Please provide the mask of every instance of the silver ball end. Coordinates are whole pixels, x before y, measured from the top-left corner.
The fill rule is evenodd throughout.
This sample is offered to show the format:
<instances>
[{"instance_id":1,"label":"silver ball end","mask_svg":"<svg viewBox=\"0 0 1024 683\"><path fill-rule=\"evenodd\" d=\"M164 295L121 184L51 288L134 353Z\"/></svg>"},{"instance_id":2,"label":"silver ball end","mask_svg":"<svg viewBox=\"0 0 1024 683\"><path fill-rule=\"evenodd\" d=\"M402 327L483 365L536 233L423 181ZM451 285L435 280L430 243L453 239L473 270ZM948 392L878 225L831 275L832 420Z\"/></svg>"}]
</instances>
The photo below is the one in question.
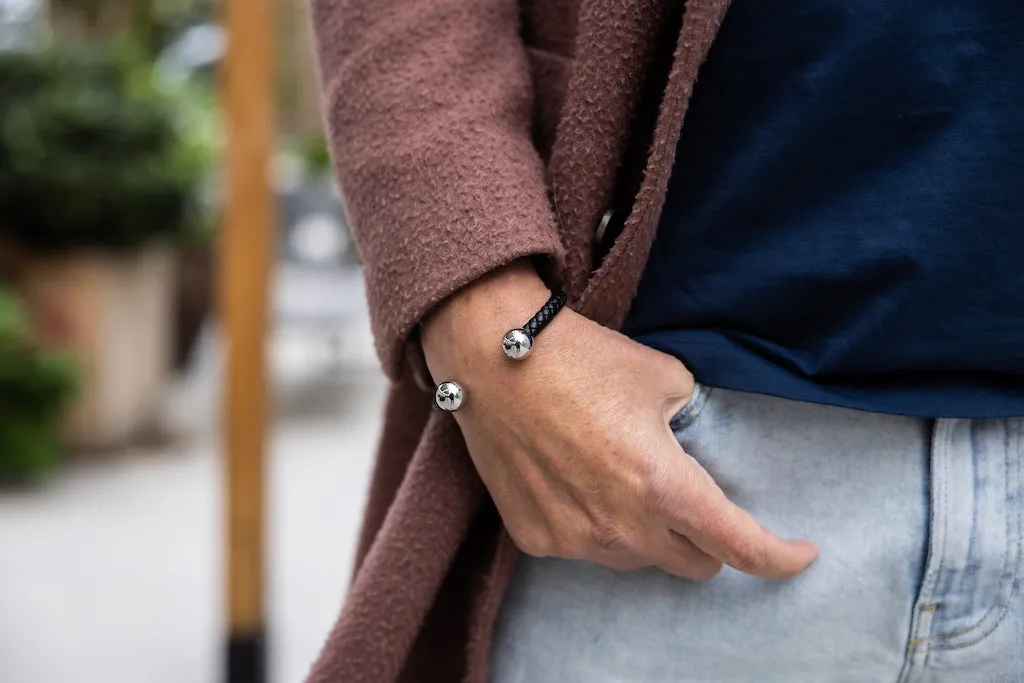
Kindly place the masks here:
<instances>
[{"instance_id":1,"label":"silver ball end","mask_svg":"<svg viewBox=\"0 0 1024 683\"><path fill-rule=\"evenodd\" d=\"M435 393L435 402L438 408L447 412L454 412L460 408L464 399L464 394L462 388L456 383L452 381L446 381L439 384Z\"/></svg>"},{"instance_id":2,"label":"silver ball end","mask_svg":"<svg viewBox=\"0 0 1024 683\"><path fill-rule=\"evenodd\" d=\"M504 336L502 342L503 351L507 357L516 360L524 358L530 351L532 347L532 338L522 329L514 329L507 332Z\"/></svg>"}]
</instances>

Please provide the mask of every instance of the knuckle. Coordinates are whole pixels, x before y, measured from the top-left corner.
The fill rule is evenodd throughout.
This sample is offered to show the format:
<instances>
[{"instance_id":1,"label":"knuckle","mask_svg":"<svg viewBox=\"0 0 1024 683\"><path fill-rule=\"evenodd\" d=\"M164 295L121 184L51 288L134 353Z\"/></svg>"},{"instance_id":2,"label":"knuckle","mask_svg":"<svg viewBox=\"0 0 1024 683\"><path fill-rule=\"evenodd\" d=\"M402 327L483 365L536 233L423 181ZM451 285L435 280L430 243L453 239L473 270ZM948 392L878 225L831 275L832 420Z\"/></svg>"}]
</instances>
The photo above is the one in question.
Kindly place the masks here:
<instances>
[{"instance_id":1,"label":"knuckle","mask_svg":"<svg viewBox=\"0 0 1024 683\"><path fill-rule=\"evenodd\" d=\"M767 551L764 545L746 542L734 545L732 554L728 563L736 569L745 573L751 573L758 572L766 568L769 564L769 559Z\"/></svg>"},{"instance_id":2,"label":"knuckle","mask_svg":"<svg viewBox=\"0 0 1024 683\"><path fill-rule=\"evenodd\" d=\"M618 550L625 546L628 535L625 529L619 524L611 520L603 519L597 521L593 526L590 533L592 541L597 548L603 551L613 551Z\"/></svg>"},{"instance_id":3,"label":"knuckle","mask_svg":"<svg viewBox=\"0 0 1024 683\"><path fill-rule=\"evenodd\" d=\"M588 558L590 544L585 529L582 525L567 525L561 533L555 532L551 540L551 545L548 555L569 559L584 559Z\"/></svg>"},{"instance_id":4,"label":"knuckle","mask_svg":"<svg viewBox=\"0 0 1024 683\"><path fill-rule=\"evenodd\" d=\"M724 494L716 485L699 488L693 493L693 513L689 521L695 529L721 540L730 548L742 548L744 538L741 527L736 523L733 507Z\"/></svg>"}]
</instances>

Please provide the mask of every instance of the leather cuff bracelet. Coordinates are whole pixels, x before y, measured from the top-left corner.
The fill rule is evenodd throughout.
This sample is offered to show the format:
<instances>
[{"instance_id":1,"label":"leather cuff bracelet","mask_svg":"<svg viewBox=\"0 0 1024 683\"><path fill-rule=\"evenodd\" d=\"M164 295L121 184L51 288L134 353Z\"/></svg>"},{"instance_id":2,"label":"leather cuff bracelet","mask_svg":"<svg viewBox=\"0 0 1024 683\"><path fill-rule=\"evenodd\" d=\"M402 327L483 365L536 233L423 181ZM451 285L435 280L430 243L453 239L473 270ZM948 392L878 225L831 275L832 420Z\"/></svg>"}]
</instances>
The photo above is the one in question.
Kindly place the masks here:
<instances>
[{"instance_id":1,"label":"leather cuff bracelet","mask_svg":"<svg viewBox=\"0 0 1024 683\"><path fill-rule=\"evenodd\" d=\"M502 339L502 349L506 356L515 360L520 360L527 356L532 349L534 340L566 304L566 296L564 292L554 293L540 310L522 327L508 331ZM433 405L437 409L447 412L454 412L462 406L464 399L464 391L459 384L451 380L447 380L440 383L436 388Z\"/></svg>"},{"instance_id":2,"label":"leather cuff bracelet","mask_svg":"<svg viewBox=\"0 0 1024 683\"><path fill-rule=\"evenodd\" d=\"M502 347L506 356L515 360L519 360L527 356L532 348L534 339L551 321L554 317L564 306L566 302L566 296L564 292L558 292L553 294L541 309L521 328L510 330L503 336Z\"/></svg>"}]
</instances>

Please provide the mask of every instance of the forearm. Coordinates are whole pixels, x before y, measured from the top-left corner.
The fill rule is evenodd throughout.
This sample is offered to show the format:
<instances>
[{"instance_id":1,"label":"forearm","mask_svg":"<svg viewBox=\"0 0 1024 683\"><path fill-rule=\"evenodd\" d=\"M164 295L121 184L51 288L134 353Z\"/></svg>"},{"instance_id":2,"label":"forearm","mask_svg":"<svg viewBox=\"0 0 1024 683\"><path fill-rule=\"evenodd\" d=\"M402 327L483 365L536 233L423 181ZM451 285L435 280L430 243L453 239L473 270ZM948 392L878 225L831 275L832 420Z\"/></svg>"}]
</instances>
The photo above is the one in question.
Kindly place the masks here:
<instances>
[{"instance_id":1,"label":"forearm","mask_svg":"<svg viewBox=\"0 0 1024 683\"><path fill-rule=\"evenodd\" d=\"M562 248L545 187L542 164L532 142L533 93L526 57L518 30L518 7L515 0L451 0L443 3L420 0L313 0L315 34L318 40L332 153L359 251L365 267L372 325L385 369L393 378L399 373L403 347L418 323L441 301L495 269L521 257L541 255L560 261Z\"/></svg>"}]
</instances>

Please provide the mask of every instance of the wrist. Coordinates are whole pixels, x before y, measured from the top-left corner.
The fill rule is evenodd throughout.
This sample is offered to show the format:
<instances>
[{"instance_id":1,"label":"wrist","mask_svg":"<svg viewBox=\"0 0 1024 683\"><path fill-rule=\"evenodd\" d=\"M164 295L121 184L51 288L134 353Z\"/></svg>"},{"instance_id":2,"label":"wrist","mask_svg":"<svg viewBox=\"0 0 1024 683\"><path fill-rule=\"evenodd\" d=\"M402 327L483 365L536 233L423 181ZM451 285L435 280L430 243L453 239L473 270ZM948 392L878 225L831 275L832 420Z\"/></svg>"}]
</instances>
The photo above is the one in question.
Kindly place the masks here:
<instances>
[{"instance_id":1,"label":"wrist","mask_svg":"<svg viewBox=\"0 0 1024 683\"><path fill-rule=\"evenodd\" d=\"M527 260L515 262L491 272L463 288L437 306L424 320L421 330L421 341L429 368L435 379L440 380L453 373L458 373L462 376L479 372L499 364L506 360L501 350L501 338L510 329L519 327L545 303L551 293Z\"/></svg>"}]
</instances>

